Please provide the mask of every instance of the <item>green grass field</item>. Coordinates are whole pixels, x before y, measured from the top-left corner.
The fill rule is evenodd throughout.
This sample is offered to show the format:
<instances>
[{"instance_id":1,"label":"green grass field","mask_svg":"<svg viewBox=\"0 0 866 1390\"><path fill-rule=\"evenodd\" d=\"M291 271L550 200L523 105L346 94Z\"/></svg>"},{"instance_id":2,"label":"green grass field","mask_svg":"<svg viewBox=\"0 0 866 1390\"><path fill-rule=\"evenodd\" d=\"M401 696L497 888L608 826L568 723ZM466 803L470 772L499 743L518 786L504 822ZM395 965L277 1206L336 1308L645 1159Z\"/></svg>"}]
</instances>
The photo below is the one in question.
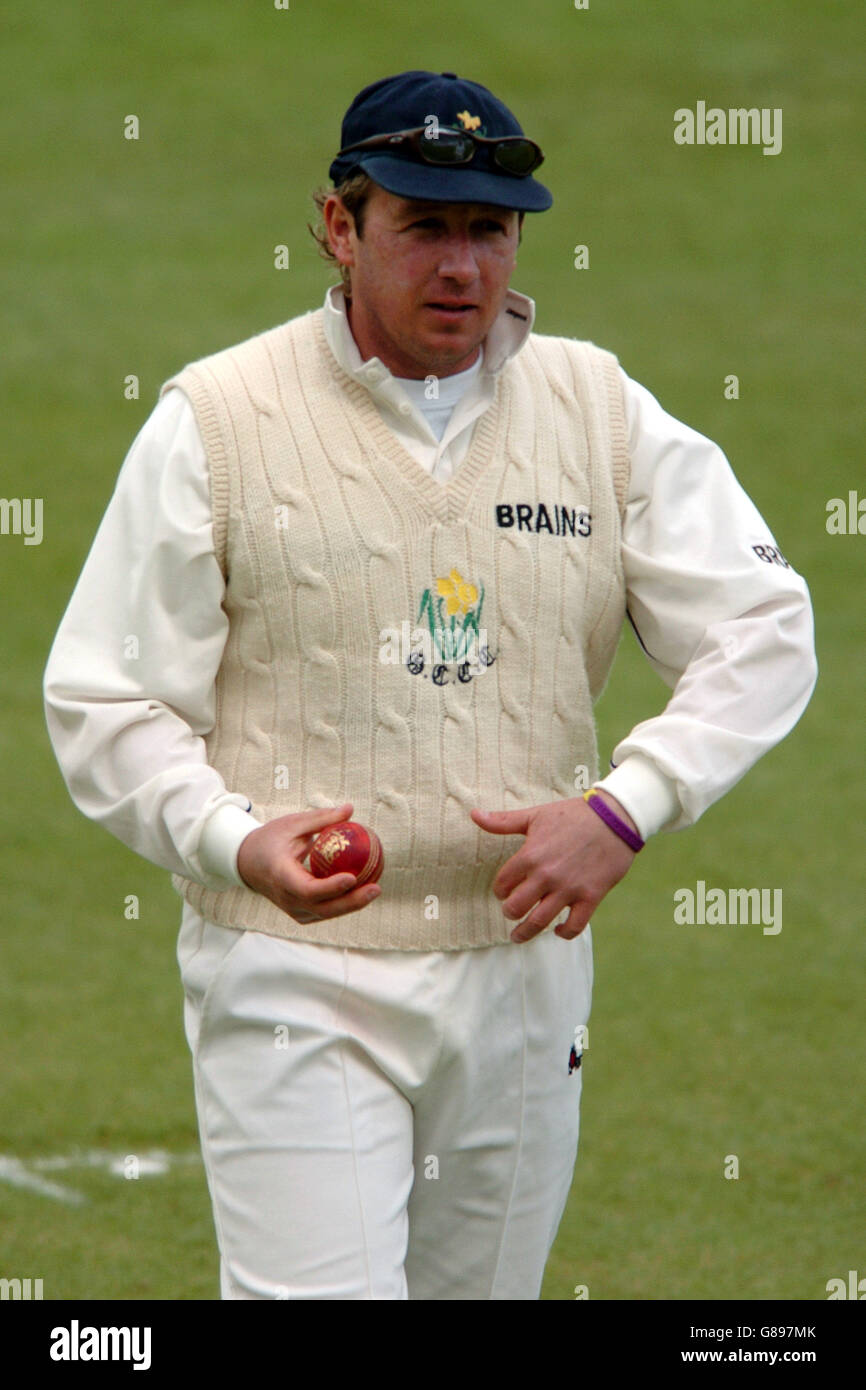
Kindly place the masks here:
<instances>
[{"instance_id":1,"label":"green grass field","mask_svg":"<svg viewBox=\"0 0 866 1390\"><path fill-rule=\"evenodd\" d=\"M457 71L500 93L544 149L553 210L527 218L514 287L536 298L538 331L590 338L611 350L674 413L719 441L814 597L821 678L796 731L690 831L656 838L595 916L596 989L584 1075L581 1146L571 1198L545 1280L544 1298L559 1301L586 1284L591 1299L824 1299L827 1279L865 1268L863 1123L864 1053L864 536L826 533L826 501L862 488L863 161L862 112L863 7L854 0L592 2L580 12L568 0L398 7L386 3L240 4L61 5L55 1L7 17L3 44L2 495L45 499L43 544L2 534L2 865L0 1153L25 1165L0 1165L0 1277L42 1277L45 1299L217 1299L217 1255L206 1186L198 1152L191 1076L174 948L180 906L167 877L82 818L68 798L45 733L40 684L48 649L129 445L167 377L184 363L318 305L330 280L307 232L311 188L325 180L344 109L363 84L409 67ZM680 147L673 142L674 110L697 103L783 109L784 149L773 158L754 147ZM703 878L708 884L781 887L784 928L674 926L673 891ZM598 708L602 760L632 724L662 708L668 695L626 632L613 678ZM157 1149L177 1158L163 1172L128 1181L86 1155L145 1155ZM273 268L276 244L290 247L290 270ZM572 268L577 243L589 245L589 269ZM139 116L140 139L123 139L126 115ZM724 399L724 377L739 376L740 399ZM125 897L140 898L140 920L124 919ZM140 377L140 399L123 398L127 375ZM726 1155L739 1157L739 1179L724 1178Z\"/></svg>"}]
</instances>

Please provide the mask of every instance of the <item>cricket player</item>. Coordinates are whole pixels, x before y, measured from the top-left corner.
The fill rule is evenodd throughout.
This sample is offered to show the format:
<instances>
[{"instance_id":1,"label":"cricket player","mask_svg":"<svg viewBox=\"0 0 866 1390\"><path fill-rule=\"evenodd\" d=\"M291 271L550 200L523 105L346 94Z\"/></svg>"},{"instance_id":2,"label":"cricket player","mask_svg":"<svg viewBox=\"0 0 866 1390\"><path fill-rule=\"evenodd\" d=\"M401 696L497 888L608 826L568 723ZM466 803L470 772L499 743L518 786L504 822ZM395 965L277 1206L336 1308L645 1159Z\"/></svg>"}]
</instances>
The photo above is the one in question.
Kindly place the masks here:
<instances>
[{"instance_id":1,"label":"cricket player","mask_svg":"<svg viewBox=\"0 0 866 1390\"><path fill-rule=\"evenodd\" d=\"M535 303L509 286L526 214L548 210L553 198L534 176L544 156L507 107L485 87L448 72L408 71L366 86L347 110L318 234L341 274L320 307L189 365L169 380L131 449L52 648L45 676L46 719L59 764L78 808L167 871L184 900L178 948L200 1131L227 1299L535 1300L572 1180L592 983L591 914L655 833L689 826L795 725L812 693L815 664L810 596L716 445L670 416L603 348L533 332ZM626 615L649 661L673 692L665 710L624 733L599 780L593 704L605 685ZM351 816L378 831L386 865L379 884L359 886L348 873L316 880L303 862L321 829Z\"/></svg>"}]
</instances>

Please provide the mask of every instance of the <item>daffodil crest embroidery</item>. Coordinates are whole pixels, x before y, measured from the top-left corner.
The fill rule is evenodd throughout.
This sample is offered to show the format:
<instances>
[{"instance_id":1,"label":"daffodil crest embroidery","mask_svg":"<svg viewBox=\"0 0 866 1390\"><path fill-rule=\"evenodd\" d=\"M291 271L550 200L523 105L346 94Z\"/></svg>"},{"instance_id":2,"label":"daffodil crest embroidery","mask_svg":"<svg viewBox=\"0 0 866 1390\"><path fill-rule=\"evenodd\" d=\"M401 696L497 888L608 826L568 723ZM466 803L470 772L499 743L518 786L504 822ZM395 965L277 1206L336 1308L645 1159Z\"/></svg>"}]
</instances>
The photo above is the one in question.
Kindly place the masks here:
<instances>
[{"instance_id":1,"label":"daffodil crest embroidery","mask_svg":"<svg viewBox=\"0 0 866 1390\"><path fill-rule=\"evenodd\" d=\"M417 622L426 618L429 628L435 656L445 662L461 660L472 650L476 656L480 641L480 620L484 598L483 584L480 593L475 585L464 580L455 567L446 578L436 578L436 600L428 587L421 598Z\"/></svg>"},{"instance_id":2,"label":"daffodil crest embroidery","mask_svg":"<svg viewBox=\"0 0 866 1390\"><path fill-rule=\"evenodd\" d=\"M482 125L480 117L471 115L467 109L456 114L456 119L460 122L463 129L476 132L482 135L486 133L485 129Z\"/></svg>"},{"instance_id":3,"label":"daffodil crest embroidery","mask_svg":"<svg viewBox=\"0 0 866 1390\"><path fill-rule=\"evenodd\" d=\"M409 671L415 675L430 675L436 685L467 682L494 663L495 657L489 650L486 631L480 626L485 592L483 584L479 586L464 579L457 569L453 568L446 577L436 577L435 588L424 589L418 611L415 644L407 662ZM456 671L449 670L456 662ZM418 633L422 639L418 647Z\"/></svg>"}]
</instances>

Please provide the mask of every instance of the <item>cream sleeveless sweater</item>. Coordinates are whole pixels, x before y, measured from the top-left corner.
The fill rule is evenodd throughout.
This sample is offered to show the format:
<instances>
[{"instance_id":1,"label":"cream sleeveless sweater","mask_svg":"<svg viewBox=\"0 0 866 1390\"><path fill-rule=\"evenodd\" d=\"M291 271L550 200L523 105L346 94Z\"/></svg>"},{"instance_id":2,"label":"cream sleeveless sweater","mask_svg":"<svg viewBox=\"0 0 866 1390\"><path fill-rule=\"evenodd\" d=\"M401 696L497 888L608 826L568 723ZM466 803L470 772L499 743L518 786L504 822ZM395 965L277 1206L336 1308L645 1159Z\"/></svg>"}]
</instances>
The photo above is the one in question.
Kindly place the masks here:
<instances>
[{"instance_id":1,"label":"cream sleeveless sweater","mask_svg":"<svg viewBox=\"0 0 866 1390\"><path fill-rule=\"evenodd\" d=\"M598 774L593 706L607 679L623 622L626 601L619 543L630 461L616 358L587 342L532 334L497 376L495 399L476 423L467 455L447 485L439 484L410 456L384 422L368 392L336 363L318 309L188 366L161 388L181 387L194 408L209 460L215 550L224 573L229 633L217 679L215 726L205 739L208 758L231 790L245 793L260 820L351 801L355 819L376 829L386 856L380 898L357 913L302 925L248 887L214 891L175 874L174 886L208 921L292 939L371 949L442 950L508 944L512 927L491 891L492 880L524 838L486 834L469 817L469 808L512 809L579 795L576 768Z\"/></svg>"}]
</instances>

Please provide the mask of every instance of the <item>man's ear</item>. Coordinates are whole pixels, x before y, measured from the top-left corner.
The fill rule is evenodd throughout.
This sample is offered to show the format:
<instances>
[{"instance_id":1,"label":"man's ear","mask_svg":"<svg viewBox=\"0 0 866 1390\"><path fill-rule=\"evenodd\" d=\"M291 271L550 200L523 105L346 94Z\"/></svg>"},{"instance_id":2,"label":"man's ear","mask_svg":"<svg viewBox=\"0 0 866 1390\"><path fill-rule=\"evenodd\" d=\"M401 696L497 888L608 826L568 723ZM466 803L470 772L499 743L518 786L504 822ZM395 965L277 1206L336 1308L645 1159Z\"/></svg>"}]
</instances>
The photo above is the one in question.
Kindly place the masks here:
<instances>
[{"instance_id":1,"label":"man's ear","mask_svg":"<svg viewBox=\"0 0 866 1390\"><path fill-rule=\"evenodd\" d=\"M331 248L340 266L348 266L354 264L351 247L351 234L355 229L354 219L337 194L330 194L326 200L322 212L323 220Z\"/></svg>"}]
</instances>

